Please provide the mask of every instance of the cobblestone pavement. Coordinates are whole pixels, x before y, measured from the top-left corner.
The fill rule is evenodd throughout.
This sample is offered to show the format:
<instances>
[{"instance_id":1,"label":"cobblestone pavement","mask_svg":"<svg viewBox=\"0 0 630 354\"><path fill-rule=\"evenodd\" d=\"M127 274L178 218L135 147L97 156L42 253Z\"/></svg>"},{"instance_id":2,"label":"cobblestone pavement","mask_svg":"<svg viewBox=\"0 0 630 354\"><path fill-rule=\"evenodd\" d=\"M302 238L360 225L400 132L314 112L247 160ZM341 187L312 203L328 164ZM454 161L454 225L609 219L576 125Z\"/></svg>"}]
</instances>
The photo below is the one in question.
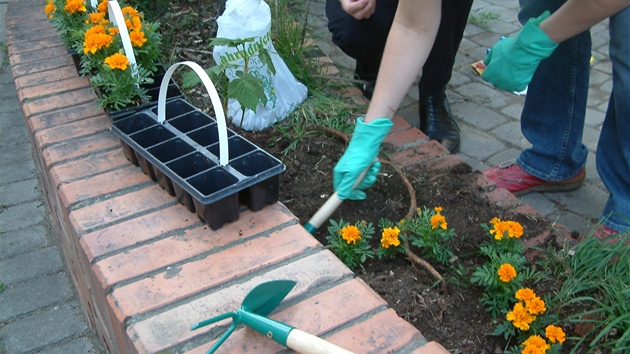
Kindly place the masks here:
<instances>
[{"instance_id":1,"label":"cobblestone pavement","mask_svg":"<svg viewBox=\"0 0 630 354\"><path fill-rule=\"evenodd\" d=\"M58 238L52 226L46 200L42 190L39 174L33 158L31 145L25 127L21 109L7 56L5 19L8 1L0 0L0 166L0 258L0 284L4 284L0 296L0 353L105 353L98 338L89 328L74 286L58 244Z\"/></svg>"},{"instance_id":2,"label":"cobblestone pavement","mask_svg":"<svg viewBox=\"0 0 630 354\"><path fill-rule=\"evenodd\" d=\"M531 146L520 131L520 115L525 97L494 89L473 72L471 64L484 58L487 48L492 46L500 36L513 34L521 27L517 20L518 2L501 0L476 0L471 11L471 17L457 56L452 78L447 89L447 97L461 129L461 149L457 155L469 164L473 169L480 170L515 159L521 150ZM608 55L608 22L604 21L592 28L594 66L592 66L586 123L583 141L589 150L587 165L586 183L577 191L562 193L533 193L520 198L523 202L532 206L541 214L573 231L584 233L595 223L607 199L608 193L601 181L595 167L595 150L612 86L611 65ZM354 71L354 60L345 55L332 43L330 34L326 27L325 0L311 0L308 24L314 28L317 45L336 65L349 79ZM398 113L416 127L418 123L417 88L412 86Z\"/></svg>"}]
</instances>

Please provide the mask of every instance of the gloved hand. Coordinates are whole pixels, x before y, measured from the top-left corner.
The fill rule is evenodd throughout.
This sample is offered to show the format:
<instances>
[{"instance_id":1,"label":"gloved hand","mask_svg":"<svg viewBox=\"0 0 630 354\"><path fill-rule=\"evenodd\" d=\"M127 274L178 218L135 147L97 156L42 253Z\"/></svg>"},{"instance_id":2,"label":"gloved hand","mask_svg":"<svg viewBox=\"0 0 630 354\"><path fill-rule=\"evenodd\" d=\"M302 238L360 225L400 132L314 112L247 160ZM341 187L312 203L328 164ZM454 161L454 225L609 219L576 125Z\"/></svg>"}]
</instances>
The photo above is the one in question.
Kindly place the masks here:
<instances>
[{"instance_id":1,"label":"gloved hand","mask_svg":"<svg viewBox=\"0 0 630 354\"><path fill-rule=\"evenodd\" d=\"M347 148L333 170L333 185L340 199L363 200L367 196L363 190L369 188L376 180L380 167L380 163L376 162L372 163L378 155L379 149L383 140L388 133L393 124L388 118L379 118L367 124L363 122L363 118L359 118L355 127L354 132ZM369 167L371 167L361 182L353 189L353 186L362 172Z\"/></svg>"},{"instance_id":2,"label":"gloved hand","mask_svg":"<svg viewBox=\"0 0 630 354\"><path fill-rule=\"evenodd\" d=\"M482 75L483 80L491 83L497 88L509 91L522 91L528 86L539 63L550 55L554 51L558 44L552 41L538 26L545 19L551 15L548 10L537 18L531 18L515 37L507 38L500 40L485 57L484 62L486 66L485 70Z\"/></svg>"}]
</instances>

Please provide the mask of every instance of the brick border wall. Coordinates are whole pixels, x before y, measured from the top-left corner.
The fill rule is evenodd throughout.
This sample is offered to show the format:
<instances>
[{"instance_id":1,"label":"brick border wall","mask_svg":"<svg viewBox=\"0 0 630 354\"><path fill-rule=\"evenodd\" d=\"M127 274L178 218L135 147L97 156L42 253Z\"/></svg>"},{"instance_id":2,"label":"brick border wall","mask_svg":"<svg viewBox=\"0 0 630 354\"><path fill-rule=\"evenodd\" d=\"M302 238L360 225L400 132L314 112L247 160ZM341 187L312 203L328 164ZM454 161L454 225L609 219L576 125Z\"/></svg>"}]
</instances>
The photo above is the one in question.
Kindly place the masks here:
<instances>
[{"instance_id":1,"label":"brick border wall","mask_svg":"<svg viewBox=\"0 0 630 354\"><path fill-rule=\"evenodd\" d=\"M297 218L280 202L255 213L244 211L238 221L212 231L124 157L118 140L109 130L110 120L95 104L96 97L86 79L78 76L70 56L46 18L41 1L10 1L6 22L9 57L26 125L62 249L89 323L112 353L160 352L168 350L205 353L223 327L208 326L193 332L188 329L193 323L238 308L243 297L255 284L272 279L293 279L299 284L271 316L359 353L404 351L418 353L447 352L438 343L426 341L416 329L402 319L373 291L300 226ZM394 160L402 167L422 164L423 168L442 169L464 162L408 124L402 117L394 117L395 125L385 142L395 145ZM283 347L250 330L240 328L220 347L224 351L276 352ZM491 200L524 213L537 213L480 175L479 183ZM356 89L349 94L361 99L361 93ZM337 69L331 65L327 68L332 72Z\"/></svg>"}]
</instances>

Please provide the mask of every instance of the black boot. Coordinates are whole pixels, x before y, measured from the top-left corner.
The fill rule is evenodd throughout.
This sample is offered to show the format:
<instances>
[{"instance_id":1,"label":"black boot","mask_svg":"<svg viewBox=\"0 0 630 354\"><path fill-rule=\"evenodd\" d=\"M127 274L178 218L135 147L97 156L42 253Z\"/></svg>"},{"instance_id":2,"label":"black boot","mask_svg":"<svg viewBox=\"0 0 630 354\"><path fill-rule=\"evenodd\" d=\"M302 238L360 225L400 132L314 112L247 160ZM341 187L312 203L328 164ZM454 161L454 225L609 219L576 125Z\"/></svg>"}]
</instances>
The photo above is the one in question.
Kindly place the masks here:
<instances>
[{"instance_id":1,"label":"black boot","mask_svg":"<svg viewBox=\"0 0 630 354\"><path fill-rule=\"evenodd\" d=\"M440 143L452 153L458 152L460 144L460 130L453 117L445 94L434 96L421 96L419 99L419 129L427 135L431 140L435 140Z\"/></svg>"},{"instance_id":2,"label":"black boot","mask_svg":"<svg viewBox=\"0 0 630 354\"><path fill-rule=\"evenodd\" d=\"M364 63L363 64L359 61L357 61L355 69L354 77L358 80L362 80L364 82L357 83L357 87L362 91L364 97L369 100L372 98L373 93L375 86L377 74L377 71L371 70L367 67L370 67Z\"/></svg>"}]
</instances>

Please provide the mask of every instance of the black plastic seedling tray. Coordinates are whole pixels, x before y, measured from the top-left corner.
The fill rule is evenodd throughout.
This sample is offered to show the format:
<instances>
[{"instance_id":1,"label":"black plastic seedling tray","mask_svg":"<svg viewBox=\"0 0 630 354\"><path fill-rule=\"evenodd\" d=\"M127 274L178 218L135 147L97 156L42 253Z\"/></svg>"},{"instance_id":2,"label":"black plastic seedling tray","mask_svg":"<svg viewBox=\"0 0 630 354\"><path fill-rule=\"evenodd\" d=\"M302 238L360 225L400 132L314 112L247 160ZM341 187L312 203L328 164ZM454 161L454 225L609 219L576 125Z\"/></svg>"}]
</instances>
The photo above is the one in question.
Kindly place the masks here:
<instances>
[{"instance_id":1,"label":"black plastic seedling tray","mask_svg":"<svg viewBox=\"0 0 630 354\"><path fill-rule=\"evenodd\" d=\"M282 162L231 130L227 128L227 143L229 164L221 166L220 153L219 124L212 118L182 99L176 98L165 103L166 116L164 123L157 123L157 107L152 107L112 122L111 130L121 139L126 157L172 195L190 211L195 213L215 231L227 222L232 222L238 219L241 204L247 205L250 210L257 211L278 200L279 174L286 169Z\"/></svg>"}]
</instances>

